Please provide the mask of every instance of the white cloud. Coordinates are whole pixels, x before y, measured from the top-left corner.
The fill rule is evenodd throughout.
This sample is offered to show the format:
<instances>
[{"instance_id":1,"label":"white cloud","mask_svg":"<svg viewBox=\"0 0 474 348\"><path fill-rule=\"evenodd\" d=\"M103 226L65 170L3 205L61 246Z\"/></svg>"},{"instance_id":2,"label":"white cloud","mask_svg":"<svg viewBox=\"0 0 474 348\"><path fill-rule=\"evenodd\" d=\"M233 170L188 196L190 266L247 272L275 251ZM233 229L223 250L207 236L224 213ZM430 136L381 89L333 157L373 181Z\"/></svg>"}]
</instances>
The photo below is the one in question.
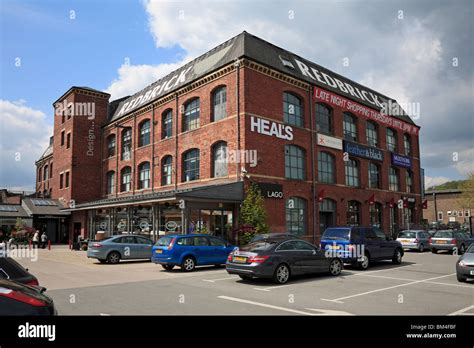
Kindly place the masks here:
<instances>
[{"instance_id":1,"label":"white cloud","mask_svg":"<svg viewBox=\"0 0 474 348\"><path fill-rule=\"evenodd\" d=\"M1 117L0 124L0 181L3 187L14 187L15 189L30 190L34 190L35 184L35 177L34 162L39 158L46 148L49 143L49 137L53 131L53 127L46 120L46 116L42 111L26 106L26 102L23 100L14 101L0 100L0 113Z\"/></svg>"},{"instance_id":2,"label":"white cloud","mask_svg":"<svg viewBox=\"0 0 474 348\"><path fill-rule=\"evenodd\" d=\"M449 178L441 176L437 177L434 177L426 176L426 174L424 179L425 181L425 189L427 189L434 186L440 185L449 181L452 181Z\"/></svg>"},{"instance_id":3,"label":"white cloud","mask_svg":"<svg viewBox=\"0 0 474 348\"><path fill-rule=\"evenodd\" d=\"M459 157L457 157L458 161L455 162L454 166L459 173L461 175L466 178L467 178L468 174L473 173L474 173L474 149L469 149L462 152L456 155Z\"/></svg>"}]
</instances>

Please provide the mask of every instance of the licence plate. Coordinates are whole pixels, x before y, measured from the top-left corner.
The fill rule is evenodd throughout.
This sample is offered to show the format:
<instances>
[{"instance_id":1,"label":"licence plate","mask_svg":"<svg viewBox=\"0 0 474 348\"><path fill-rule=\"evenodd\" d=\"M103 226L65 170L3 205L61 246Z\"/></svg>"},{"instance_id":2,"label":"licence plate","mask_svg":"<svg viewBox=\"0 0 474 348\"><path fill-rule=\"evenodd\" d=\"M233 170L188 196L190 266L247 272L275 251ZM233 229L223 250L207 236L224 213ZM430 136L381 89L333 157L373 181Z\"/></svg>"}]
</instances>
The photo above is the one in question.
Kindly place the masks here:
<instances>
[{"instance_id":1,"label":"licence plate","mask_svg":"<svg viewBox=\"0 0 474 348\"><path fill-rule=\"evenodd\" d=\"M246 257L234 256L233 259L234 262L245 263L247 259Z\"/></svg>"},{"instance_id":2,"label":"licence plate","mask_svg":"<svg viewBox=\"0 0 474 348\"><path fill-rule=\"evenodd\" d=\"M474 270L471 270L470 273L470 275L474 275Z\"/></svg>"},{"instance_id":3,"label":"licence plate","mask_svg":"<svg viewBox=\"0 0 474 348\"><path fill-rule=\"evenodd\" d=\"M329 249L336 250L340 249L341 247L338 245L329 245Z\"/></svg>"},{"instance_id":4,"label":"licence plate","mask_svg":"<svg viewBox=\"0 0 474 348\"><path fill-rule=\"evenodd\" d=\"M160 254L163 252L161 249L157 249L155 252L155 253Z\"/></svg>"},{"instance_id":5,"label":"licence plate","mask_svg":"<svg viewBox=\"0 0 474 348\"><path fill-rule=\"evenodd\" d=\"M403 244L405 244L412 243L408 240L401 240L402 245Z\"/></svg>"},{"instance_id":6,"label":"licence plate","mask_svg":"<svg viewBox=\"0 0 474 348\"><path fill-rule=\"evenodd\" d=\"M445 240L441 241L436 241L436 244L447 244L447 241L443 241Z\"/></svg>"}]
</instances>

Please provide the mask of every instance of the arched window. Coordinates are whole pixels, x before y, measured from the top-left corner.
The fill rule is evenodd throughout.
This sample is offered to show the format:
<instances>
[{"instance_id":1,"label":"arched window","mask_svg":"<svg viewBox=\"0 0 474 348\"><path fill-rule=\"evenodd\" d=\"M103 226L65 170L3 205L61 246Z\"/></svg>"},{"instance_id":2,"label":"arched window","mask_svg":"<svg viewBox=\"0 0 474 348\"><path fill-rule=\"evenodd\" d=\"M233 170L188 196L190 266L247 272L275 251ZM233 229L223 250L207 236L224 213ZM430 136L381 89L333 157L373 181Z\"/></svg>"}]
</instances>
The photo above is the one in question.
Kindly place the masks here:
<instances>
[{"instance_id":1,"label":"arched window","mask_svg":"<svg viewBox=\"0 0 474 348\"><path fill-rule=\"evenodd\" d=\"M377 163L370 162L368 167L369 185L370 188L381 188L380 171L380 167Z\"/></svg>"},{"instance_id":2,"label":"arched window","mask_svg":"<svg viewBox=\"0 0 474 348\"><path fill-rule=\"evenodd\" d=\"M413 193L413 173L411 170L407 170L406 173L406 192L411 193Z\"/></svg>"},{"instance_id":3,"label":"arched window","mask_svg":"<svg viewBox=\"0 0 474 348\"><path fill-rule=\"evenodd\" d=\"M223 86L218 88L213 92L212 98L213 104L213 121L217 121L225 118L226 116L226 88L227 87Z\"/></svg>"},{"instance_id":4,"label":"arched window","mask_svg":"<svg viewBox=\"0 0 474 348\"><path fill-rule=\"evenodd\" d=\"M171 185L172 183L172 157L173 156L170 155L166 156L162 159L161 182L162 185Z\"/></svg>"},{"instance_id":5,"label":"arched window","mask_svg":"<svg viewBox=\"0 0 474 348\"><path fill-rule=\"evenodd\" d=\"M200 179L199 178L200 170L200 151L197 149L192 149L183 154L183 181L186 182Z\"/></svg>"},{"instance_id":6,"label":"arched window","mask_svg":"<svg viewBox=\"0 0 474 348\"><path fill-rule=\"evenodd\" d=\"M371 226L381 228L382 226L382 213L383 211L382 206L380 203L374 202L374 204L370 206L369 210L370 220L370 224Z\"/></svg>"},{"instance_id":7,"label":"arched window","mask_svg":"<svg viewBox=\"0 0 474 348\"><path fill-rule=\"evenodd\" d=\"M142 162L138 167L139 178L138 187L140 189L145 189L150 188L150 162Z\"/></svg>"},{"instance_id":8,"label":"arched window","mask_svg":"<svg viewBox=\"0 0 474 348\"><path fill-rule=\"evenodd\" d=\"M348 159L345 163L345 173L346 185L349 186L355 187L359 187L359 164L356 160L350 159Z\"/></svg>"},{"instance_id":9,"label":"arched window","mask_svg":"<svg viewBox=\"0 0 474 348\"><path fill-rule=\"evenodd\" d=\"M346 140L353 141L357 141L357 124L356 117L349 113L345 112L344 114L343 123L343 127L344 137Z\"/></svg>"},{"instance_id":10,"label":"arched window","mask_svg":"<svg viewBox=\"0 0 474 348\"><path fill-rule=\"evenodd\" d=\"M44 170L44 172L43 177L45 181L49 179L49 169L48 165L45 165Z\"/></svg>"},{"instance_id":11,"label":"arched window","mask_svg":"<svg viewBox=\"0 0 474 348\"><path fill-rule=\"evenodd\" d=\"M398 169L397 169L394 167L389 167L389 190L394 191L399 191L399 180Z\"/></svg>"},{"instance_id":12,"label":"arched window","mask_svg":"<svg viewBox=\"0 0 474 348\"><path fill-rule=\"evenodd\" d=\"M346 224L349 226L359 226L360 224L360 203L356 201L352 200L349 200L347 204L347 219Z\"/></svg>"},{"instance_id":13,"label":"arched window","mask_svg":"<svg viewBox=\"0 0 474 348\"><path fill-rule=\"evenodd\" d=\"M107 153L108 157L111 157L115 155L116 151L116 138L115 134L111 134L113 135L109 135L107 139Z\"/></svg>"},{"instance_id":14,"label":"arched window","mask_svg":"<svg viewBox=\"0 0 474 348\"><path fill-rule=\"evenodd\" d=\"M325 105L317 102L316 107L316 123L317 131L322 133L329 134L333 134L333 124L332 109Z\"/></svg>"},{"instance_id":15,"label":"arched window","mask_svg":"<svg viewBox=\"0 0 474 348\"><path fill-rule=\"evenodd\" d=\"M139 126L140 135L139 138L139 147L141 146L145 146L150 144L150 120L146 119L148 120L143 121Z\"/></svg>"},{"instance_id":16,"label":"arched window","mask_svg":"<svg viewBox=\"0 0 474 348\"><path fill-rule=\"evenodd\" d=\"M305 161L305 150L298 146L294 145L285 145L285 177L289 179L294 179L303 180L306 178Z\"/></svg>"},{"instance_id":17,"label":"arched window","mask_svg":"<svg viewBox=\"0 0 474 348\"><path fill-rule=\"evenodd\" d=\"M302 127L304 126L303 113L303 106L301 98L292 93L284 92L283 95L283 108L284 122L293 125Z\"/></svg>"},{"instance_id":18,"label":"arched window","mask_svg":"<svg viewBox=\"0 0 474 348\"><path fill-rule=\"evenodd\" d=\"M126 167L122 169L121 174L121 192L127 192L131 190L131 167Z\"/></svg>"},{"instance_id":19,"label":"arched window","mask_svg":"<svg viewBox=\"0 0 474 348\"><path fill-rule=\"evenodd\" d=\"M405 155L410 156L411 154L411 139L409 135L408 134L404 134L403 137L404 141L404 145Z\"/></svg>"},{"instance_id":20,"label":"arched window","mask_svg":"<svg viewBox=\"0 0 474 348\"><path fill-rule=\"evenodd\" d=\"M306 231L307 204L305 199L297 197L290 197L286 202L286 232L297 235L305 235Z\"/></svg>"},{"instance_id":21,"label":"arched window","mask_svg":"<svg viewBox=\"0 0 474 348\"><path fill-rule=\"evenodd\" d=\"M369 146L376 147L378 146L378 129L377 125L374 122L368 121L366 123L366 137L367 143Z\"/></svg>"},{"instance_id":22,"label":"arched window","mask_svg":"<svg viewBox=\"0 0 474 348\"><path fill-rule=\"evenodd\" d=\"M109 194L113 194L115 190L115 172L113 171L109 171L106 176L107 182L106 189L106 193Z\"/></svg>"},{"instance_id":23,"label":"arched window","mask_svg":"<svg viewBox=\"0 0 474 348\"><path fill-rule=\"evenodd\" d=\"M395 131L389 128L387 128L386 131L386 137L387 149L392 152L396 152L397 148L397 136Z\"/></svg>"},{"instance_id":24,"label":"arched window","mask_svg":"<svg viewBox=\"0 0 474 348\"><path fill-rule=\"evenodd\" d=\"M213 161L213 177L224 177L228 175L228 159L227 155L228 151L226 142L219 142L214 145L212 149Z\"/></svg>"},{"instance_id":25,"label":"arched window","mask_svg":"<svg viewBox=\"0 0 474 348\"><path fill-rule=\"evenodd\" d=\"M164 139L168 138L172 136L172 123L173 125L172 118L172 110L170 109L165 111L162 115L162 139Z\"/></svg>"},{"instance_id":26,"label":"arched window","mask_svg":"<svg viewBox=\"0 0 474 348\"><path fill-rule=\"evenodd\" d=\"M132 136L132 130L129 126L129 128L125 128L122 132L122 160L130 160L131 156Z\"/></svg>"},{"instance_id":27,"label":"arched window","mask_svg":"<svg viewBox=\"0 0 474 348\"><path fill-rule=\"evenodd\" d=\"M38 171L38 182L41 182L42 180L42 176L43 168L39 168Z\"/></svg>"},{"instance_id":28,"label":"arched window","mask_svg":"<svg viewBox=\"0 0 474 348\"><path fill-rule=\"evenodd\" d=\"M334 156L326 152L318 152L318 181L322 183L326 183L333 184L335 183L335 160Z\"/></svg>"},{"instance_id":29,"label":"arched window","mask_svg":"<svg viewBox=\"0 0 474 348\"><path fill-rule=\"evenodd\" d=\"M184 108L183 125L183 132L195 129L199 127L200 113L200 102L199 98L196 98L186 103Z\"/></svg>"}]
</instances>

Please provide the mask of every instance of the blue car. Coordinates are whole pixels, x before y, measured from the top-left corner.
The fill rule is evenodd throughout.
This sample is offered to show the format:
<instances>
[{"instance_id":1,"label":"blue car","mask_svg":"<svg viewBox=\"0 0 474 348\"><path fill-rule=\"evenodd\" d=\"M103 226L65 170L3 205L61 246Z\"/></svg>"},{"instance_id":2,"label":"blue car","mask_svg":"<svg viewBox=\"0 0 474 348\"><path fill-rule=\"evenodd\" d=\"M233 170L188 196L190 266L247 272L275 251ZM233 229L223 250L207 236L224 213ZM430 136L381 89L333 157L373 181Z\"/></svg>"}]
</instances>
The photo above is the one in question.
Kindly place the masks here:
<instances>
[{"instance_id":1,"label":"blue car","mask_svg":"<svg viewBox=\"0 0 474 348\"><path fill-rule=\"evenodd\" d=\"M341 258L344 263L350 263L358 266L363 270L367 269L372 261L379 260L391 260L395 264L401 264L404 253L402 244L385 235L383 231L376 227L349 227L332 227L325 230L320 243L321 249L325 251L326 256L337 257Z\"/></svg>"},{"instance_id":2,"label":"blue car","mask_svg":"<svg viewBox=\"0 0 474 348\"><path fill-rule=\"evenodd\" d=\"M187 272L193 271L196 266L207 265L222 265L226 263L228 256L236 247L220 238L203 234L189 234L185 235L179 234L167 235L159 239L152 249L152 260L154 263L161 264L164 269L170 271L176 266Z\"/></svg>"}]
</instances>

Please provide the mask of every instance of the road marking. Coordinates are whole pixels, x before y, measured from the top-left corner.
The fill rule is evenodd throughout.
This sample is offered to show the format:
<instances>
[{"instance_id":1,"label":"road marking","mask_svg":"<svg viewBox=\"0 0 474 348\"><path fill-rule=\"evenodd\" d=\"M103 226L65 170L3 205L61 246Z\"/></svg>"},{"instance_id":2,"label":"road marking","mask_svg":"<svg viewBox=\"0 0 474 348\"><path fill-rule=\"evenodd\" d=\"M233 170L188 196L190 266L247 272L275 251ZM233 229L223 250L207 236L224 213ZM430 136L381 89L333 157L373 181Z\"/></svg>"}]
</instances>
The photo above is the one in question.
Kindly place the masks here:
<instances>
[{"instance_id":1,"label":"road marking","mask_svg":"<svg viewBox=\"0 0 474 348\"><path fill-rule=\"evenodd\" d=\"M364 274L363 276L376 278L387 279L399 280L406 281L414 281L417 279L400 278L394 277L380 276L376 275Z\"/></svg>"},{"instance_id":2,"label":"road marking","mask_svg":"<svg viewBox=\"0 0 474 348\"><path fill-rule=\"evenodd\" d=\"M414 281L407 283L379 289L369 291L357 294L347 296L331 300L325 299L323 300L339 303L345 303L341 300L367 295L370 294L387 290L390 290L395 288L407 286L419 283L427 282L433 280L447 277L455 275L457 273L452 273L452 274L436 277L430 278L423 280Z\"/></svg>"},{"instance_id":3,"label":"road marking","mask_svg":"<svg viewBox=\"0 0 474 348\"><path fill-rule=\"evenodd\" d=\"M381 272L385 271L398 270L404 268L416 266L422 266L422 264L412 264L410 265L402 266L398 267L394 267L386 269L377 270L373 271L361 271L356 273L352 273L350 274L355 275L357 276L369 274Z\"/></svg>"},{"instance_id":4,"label":"road marking","mask_svg":"<svg viewBox=\"0 0 474 348\"><path fill-rule=\"evenodd\" d=\"M202 281L213 283L217 281L224 280L235 279L239 277L232 276L232 277L221 278L215 279L203 279Z\"/></svg>"},{"instance_id":5,"label":"road marking","mask_svg":"<svg viewBox=\"0 0 474 348\"><path fill-rule=\"evenodd\" d=\"M111 314L101 313L98 314L101 316L111 316Z\"/></svg>"},{"instance_id":6,"label":"road marking","mask_svg":"<svg viewBox=\"0 0 474 348\"><path fill-rule=\"evenodd\" d=\"M293 285L295 285L299 283L294 283L292 284L280 285L264 288L258 288L256 287L252 289L256 290L269 292L273 289L281 288L286 287Z\"/></svg>"},{"instance_id":7,"label":"road marking","mask_svg":"<svg viewBox=\"0 0 474 348\"><path fill-rule=\"evenodd\" d=\"M416 279L400 278L396 277L392 277L373 275L364 275L364 276L376 278L389 279L407 281L416 281ZM467 285L455 284L446 283L429 281L422 281L431 284L442 285L460 287L464 287L472 289L472 286Z\"/></svg>"},{"instance_id":8,"label":"road marking","mask_svg":"<svg viewBox=\"0 0 474 348\"><path fill-rule=\"evenodd\" d=\"M223 296L218 296L218 298L219 298L231 301L249 304L262 307L274 309L293 313L303 315L307 315L312 316L316 315L316 314L288 308L277 306L261 303L233 297Z\"/></svg>"},{"instance_id":9,"label":"road marking","mask_svg":"<svg viewBox=\"0 0 474 348\"><path fill-rule=\"evenodd\" d=\"M348 312L336 310L319 309L309 308L304 308L307 310L319 312L321 312L320 315L338 315L336 316L343 315L355 315Z\"/></svg>"},{"instance_id":10,"label":"road marking","mask_svg":"<svg viewBox=\"0 0 474 348\"><path fill-rule=\"evenodd\" d=\"M474 315L474 313L464 313L471 309L474 309L474 305L467 307L459 310L455 312L448 314L449 316L460 315Z\"/></svg>"}]
</instances>

